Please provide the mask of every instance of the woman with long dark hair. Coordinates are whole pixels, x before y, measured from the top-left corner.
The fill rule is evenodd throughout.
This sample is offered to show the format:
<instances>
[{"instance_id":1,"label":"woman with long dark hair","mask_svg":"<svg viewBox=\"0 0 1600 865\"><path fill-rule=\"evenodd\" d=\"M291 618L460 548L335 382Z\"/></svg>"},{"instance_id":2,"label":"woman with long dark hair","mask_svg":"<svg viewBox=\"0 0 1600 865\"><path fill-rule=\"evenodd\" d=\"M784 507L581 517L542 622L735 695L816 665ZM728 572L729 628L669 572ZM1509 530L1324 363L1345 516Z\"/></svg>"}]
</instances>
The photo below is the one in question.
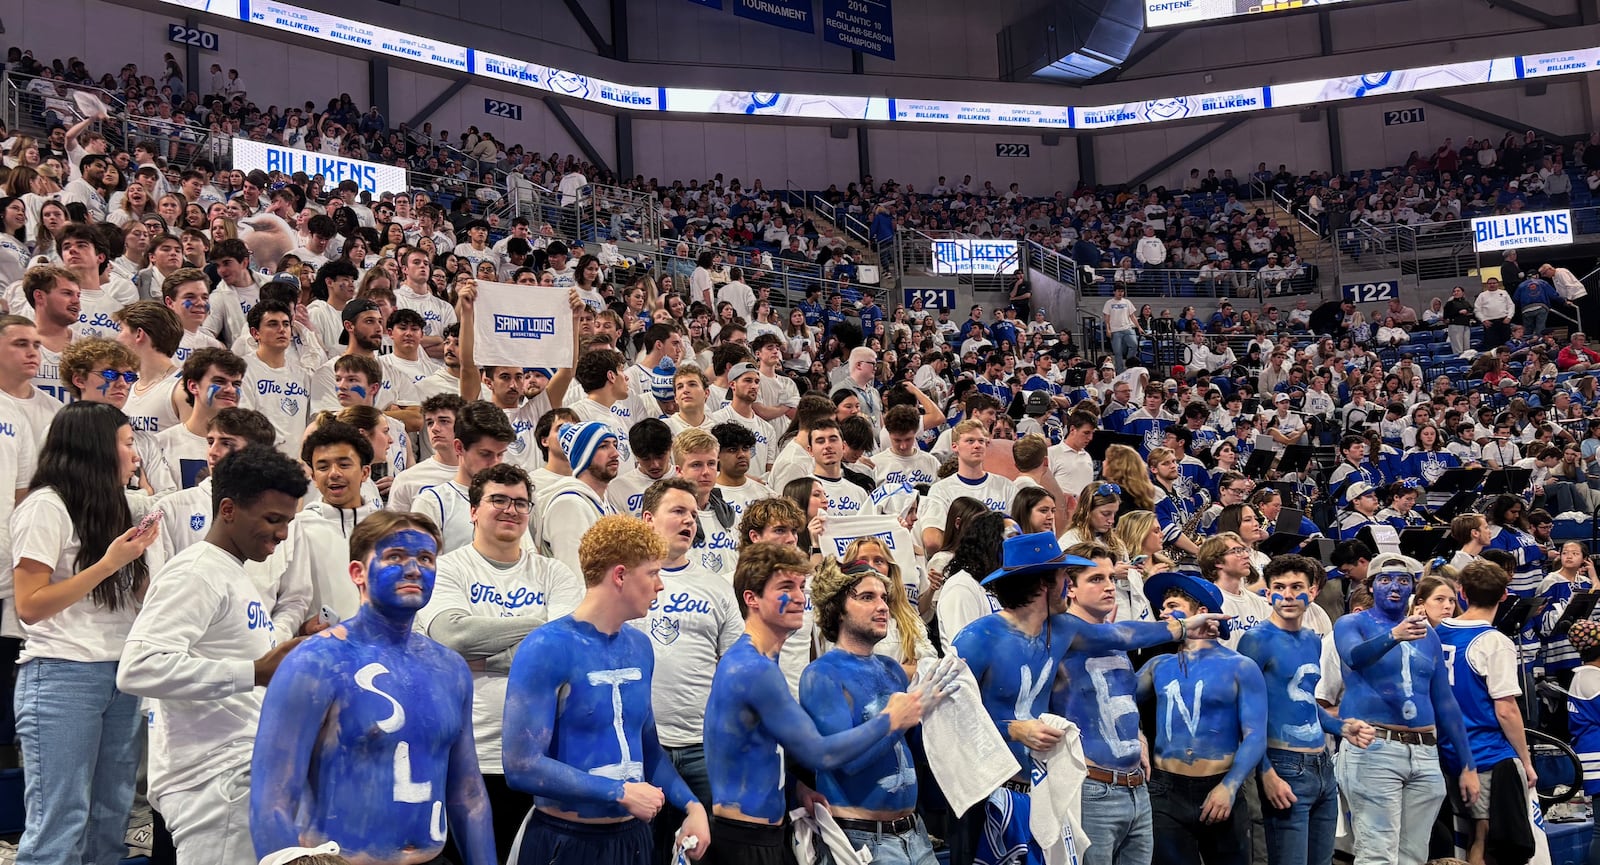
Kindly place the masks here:
<instances>
[{"instance_id":1,"label":"woman with long dark hair","mask_svg":"<svg viewBox=\"0 0 1600 865\"><path fill-rule=\"evenodd\" d=\"M1016 523L1001 512L987 512L968 521L960 545L946 568L947 575L935 607L941 644L948 646L961 629L975 620L998 610L999 606L981 585L983 579L1001 566L1003 542L1008 537L1021 533Z\"/></svg>"},{"instance_id":2,"label":"woman with long dark hair","mask_svg":"<svg viewBox=\"0 0 1600 865\"><path fill-rule=\"evenodd\" d=\"M115 865L125 853L124 835L139 765L139 698L119 691L116 682L118 661L153 568L145 556L159 534L159 523L141 532L124 491L138 466L133 433L125 414L110 404L77 401L59 410L47 434L27 496L12 514L15 608L26 635L15 692L16 726L25 764L35 770L26 774L27 821L17 852L22 860L53 865Z\"/></svg>"}]
</instances>

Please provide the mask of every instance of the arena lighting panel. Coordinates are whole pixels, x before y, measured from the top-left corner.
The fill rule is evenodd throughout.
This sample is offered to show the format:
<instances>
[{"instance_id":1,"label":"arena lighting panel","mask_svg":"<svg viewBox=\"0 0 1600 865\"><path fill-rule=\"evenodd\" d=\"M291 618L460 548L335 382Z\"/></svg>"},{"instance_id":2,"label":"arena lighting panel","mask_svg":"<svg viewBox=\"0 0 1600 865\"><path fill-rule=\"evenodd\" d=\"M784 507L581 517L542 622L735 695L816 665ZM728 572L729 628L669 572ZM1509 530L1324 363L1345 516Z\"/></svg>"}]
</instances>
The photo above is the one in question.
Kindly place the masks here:
<instances>
[{"instance_id":1,"label":"arena lighting panel","mask_svg":"<svg viewBox=\"0 0 1600 865\"><path fill-rule=\"evenodd\" d=\"M350 20L272 0L160 0L169 4L388 56L459 71L560 96L626 110L700 115L759 116L825 121L853 120L899 123L1095 131L1187 119L1198 119L1443 89L1600 71L1600 47L1439 65L1091 107L715 90L620 84L501 55Z\"/></svg>"}]
</instances>

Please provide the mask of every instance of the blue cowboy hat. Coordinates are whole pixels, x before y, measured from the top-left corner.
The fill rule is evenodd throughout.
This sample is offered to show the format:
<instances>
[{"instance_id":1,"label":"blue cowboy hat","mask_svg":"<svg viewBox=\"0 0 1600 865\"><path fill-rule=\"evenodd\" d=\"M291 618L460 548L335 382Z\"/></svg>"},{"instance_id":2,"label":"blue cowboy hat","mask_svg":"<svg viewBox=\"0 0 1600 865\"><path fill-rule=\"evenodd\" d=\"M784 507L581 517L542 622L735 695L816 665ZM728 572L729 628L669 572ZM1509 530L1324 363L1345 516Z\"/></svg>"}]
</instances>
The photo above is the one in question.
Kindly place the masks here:
<instances>
[{"instance_id":1,"label":"blue cowboy hat","mask_svg":"<svg viewBox=\"0 0 1600 865\"><path fill-rule=\"evenodd\" d=\"M1196 575L1178 572L1162 572L1144 578L1144 592L1152 607L1158 614L1168 591L1175 588L1199 602L1204 611L1219 614L1223 613L1224 598L1219 588L1212 582ZM1219 637L1226 639L1229 633L1228 622L1220 622L1219 627Z\"/></svg>"},{"instance_id":2,"label":"blue cowboy hat","mask_svg":"<svg viewBox=\"0 0 1600 865\"><path fill-rule=\"evenodd\" d=\"M1051 531L1020 535L1006 539L1003 544L1002 557L1002 566L989 574L980 581L981 586L1005 577L1052 571L1065 567L1093 567L1095 563L1089 559L1063 553L1055 536Z\"/></svg>"}]
</instances>

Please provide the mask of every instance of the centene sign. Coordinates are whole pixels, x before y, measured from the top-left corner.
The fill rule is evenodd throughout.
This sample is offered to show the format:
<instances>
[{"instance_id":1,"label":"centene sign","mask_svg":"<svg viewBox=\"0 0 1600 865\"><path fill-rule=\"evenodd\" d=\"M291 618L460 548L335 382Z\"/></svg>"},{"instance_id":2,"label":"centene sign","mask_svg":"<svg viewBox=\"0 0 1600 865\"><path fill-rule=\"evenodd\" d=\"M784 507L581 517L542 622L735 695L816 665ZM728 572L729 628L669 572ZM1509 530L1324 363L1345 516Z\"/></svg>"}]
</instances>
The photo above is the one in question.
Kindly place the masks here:
<instances>
[{"instance_id":1,"label":"centene sign","mask_svg":"<svg viewBox=\"0 0 1600 865\"><path fill-rule=\"evenodd\" d=\"M942 275L982 275L1011 274L1017 271L1020 259L1018 242L1005 240L997 241L973 239L952 239L933 241L933 272Z\"/></svg>"},{"instance_id":2,"label":"centene sign","mask_svg":"<svg viewBox=\"0 0 1600 865\"><path fill-rule=\"evenodd\" d=\"M1499 215L1474 218L1472 224L1475 251L1480 252L1569 244L1574 242L1571 210L1560 210L1528 213Z\"/></svg>"},{"instance_id":3,"label":"centene sign","mask_svg":"<svg viewBox=\"0 0 1600 865\"><path fill-rule=\"evenodd\" d=\"M232 168L246 172L257 170L290 174L301 171L308 175L323 175L329 189L346 180L355 181L360 189L376 196L386 193L400 194L408 190L406 169L395 166L318 153L235 137L232 142Z\"/></svg>"}]
</instances>

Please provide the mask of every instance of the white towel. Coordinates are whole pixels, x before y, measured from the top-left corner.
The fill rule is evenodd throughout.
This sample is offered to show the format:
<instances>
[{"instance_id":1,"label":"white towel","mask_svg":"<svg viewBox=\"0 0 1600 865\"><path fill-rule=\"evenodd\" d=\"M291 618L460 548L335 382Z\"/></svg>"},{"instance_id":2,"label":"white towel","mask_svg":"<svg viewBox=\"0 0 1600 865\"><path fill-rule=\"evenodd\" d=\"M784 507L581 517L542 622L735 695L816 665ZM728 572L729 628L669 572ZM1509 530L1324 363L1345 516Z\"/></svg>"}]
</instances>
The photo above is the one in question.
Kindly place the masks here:
<instances>
[{"instance_id":1,"label":"white towel","mask_svg":"<svg viewBox=\"0 0 1600 865\"><path fill-rule=\"evenodd\" d=\"M825 806L819 804L814 807L814 814L808 814L804 808L797 808L789 813L794 832L793 846L797 861L803 865L810 865L820 860L822 851L816 844L819 836L823 846L831 856L835 865L870 865L873 858L869 847L853 848L849 840Z\"/></svg>"},{"instance_id":2,"label":"white towel","mask_svg":"<svg viewBox=\"0 0 1600 865\"><path fill-rule=\"evenodd\" d=\"M481 366L505 365L521 367L560 368L573 365L573 316L567 300L567 289L546 288L489 282L477 282L478 298L475 307L475 357Z\"/></svg>"},{"instance_id":3,"label":"white towel","mask_svg":"<svg viewBox=\"0 0 1600 865\"><path fill-rule=\"evenodd\" d=\"M962 814L1019 772L1021 768L982 703L979 689L971 670L964 665L957 681L960 689L922 718L922 731L924 746L934 777L956 814ZM930 674L934 665L925 663L919 666L917 681L912 682L913 690L928 670Z\"/></svg>"},{"instance_id":4,"label":"white towel","mask_svg":"<svg viewBox=\"0 0 1600 865\"><path fill-rule=\"evenodd\" d=\"M1061 739L1047 751L1030 751L1033 757L1031 803L1029 829L1043 852L1046 865L1075 865L1090 842L1081 825L1081 804L1083 785L1087 775L1087 764L1083 754L1080 732L1076 725L1061 716L1046 713L1040 719L1044 724L1063 732Z\"/></svg>"}]
</instances>

